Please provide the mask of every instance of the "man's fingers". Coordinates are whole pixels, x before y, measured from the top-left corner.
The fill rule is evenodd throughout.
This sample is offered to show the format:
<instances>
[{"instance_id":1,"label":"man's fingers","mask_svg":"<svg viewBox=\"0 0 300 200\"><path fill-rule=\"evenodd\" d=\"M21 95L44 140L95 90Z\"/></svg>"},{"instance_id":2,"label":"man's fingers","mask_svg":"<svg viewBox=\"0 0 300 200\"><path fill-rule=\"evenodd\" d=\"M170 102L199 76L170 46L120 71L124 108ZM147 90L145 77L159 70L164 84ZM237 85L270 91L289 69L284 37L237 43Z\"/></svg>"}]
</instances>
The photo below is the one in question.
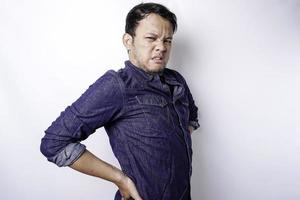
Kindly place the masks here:
<instances>
[{"instance_id":1,"label":"man's fingers","mask_svg":"<svg viewBox=\"0 0 300 200\"><path fill-rule=\"evenodd\" d=\"M135 200L142 200L142 199L136 190L134 193L133 191L132 198Z\"/></svg>"},{"instance_id":2,"label":"man's fingers","mask_svg":"<svg viewBox=\"0 0 300 200\"><path fill-rule=\"evenodd\" d=\"M135 185L135 184L129 177L125 176L121 182L122 183L118 185L121 195L121 200L142 200L142 199L139 194Z\"/></svg>"}]
</instances>

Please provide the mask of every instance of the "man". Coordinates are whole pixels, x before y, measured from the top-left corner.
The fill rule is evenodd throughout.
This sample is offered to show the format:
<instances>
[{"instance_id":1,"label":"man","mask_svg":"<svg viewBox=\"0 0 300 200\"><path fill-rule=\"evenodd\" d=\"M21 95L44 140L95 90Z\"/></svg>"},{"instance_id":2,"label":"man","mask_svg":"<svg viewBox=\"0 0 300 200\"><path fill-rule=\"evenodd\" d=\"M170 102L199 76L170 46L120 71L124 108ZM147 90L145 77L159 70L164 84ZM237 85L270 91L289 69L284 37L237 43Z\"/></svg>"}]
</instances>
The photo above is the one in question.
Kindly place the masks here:
<instances>
[{"instance_id":1,"label":"man","mask_svg":"<svg viewBox=\"0 0 300 200\"><path fill-rule=\"evenodd\" d=\"M197 116L197 108L194 103L192 96L183 77L176 71L166 68L172 44L173 35L177 27L176 16L165 7L159 4L151 3L141 3L133 8L127 15L125 33L123 37L123 42L128 52L129 60L125 62L125 67L116 72L111 70L106 73L90 86L84 94L70 106L66 108L47 130L41 144L41 152L52 162L60 166L69 166L78 171L110 181L117 185L119 189L115 195L115 199L156 200L160 199L169 200L190 199L190 184L192 157L191 138L191 131L199 127ZM80 141L85 139L97 129L103 125L108 135L112 149L121 166L122 170L115 167L98 158L90 152L86 148Z\"/></svg>"}]
</instances>

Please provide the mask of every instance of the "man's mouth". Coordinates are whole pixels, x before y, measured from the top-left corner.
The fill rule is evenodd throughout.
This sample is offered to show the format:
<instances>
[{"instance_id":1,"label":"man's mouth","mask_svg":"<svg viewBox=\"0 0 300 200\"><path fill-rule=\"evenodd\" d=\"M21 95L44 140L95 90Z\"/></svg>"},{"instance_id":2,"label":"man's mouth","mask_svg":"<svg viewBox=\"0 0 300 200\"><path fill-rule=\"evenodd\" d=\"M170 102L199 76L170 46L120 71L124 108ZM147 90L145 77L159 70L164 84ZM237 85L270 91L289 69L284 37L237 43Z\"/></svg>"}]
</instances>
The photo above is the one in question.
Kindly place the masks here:
<instances>
[{"instance_id":1,"label":"man's mouth","mask_svg":"<svg viewBox=\"0 0 300 200\"><path fill-rule=\"evenodd\" d=\"M163 57L161 56L156 56L152 58L154 61L162 61L163 59Z\"/></svg>"}]
</instances>

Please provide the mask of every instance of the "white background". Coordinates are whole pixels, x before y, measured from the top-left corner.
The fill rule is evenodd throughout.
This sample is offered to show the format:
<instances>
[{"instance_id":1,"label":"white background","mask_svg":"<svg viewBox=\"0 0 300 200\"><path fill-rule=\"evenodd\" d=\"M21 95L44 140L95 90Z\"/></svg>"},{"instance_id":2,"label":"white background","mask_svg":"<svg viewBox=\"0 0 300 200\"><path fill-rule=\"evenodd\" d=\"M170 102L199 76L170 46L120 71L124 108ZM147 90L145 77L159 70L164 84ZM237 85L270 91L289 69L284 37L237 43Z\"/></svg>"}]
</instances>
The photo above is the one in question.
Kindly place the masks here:
<instances>
[{"instance_id":1,"label":"white background","mask_svg":"<svg viewBox=\"0 0 300 200\"><path fill-rule=\"evenodd\" d=\"M300 0L172 0L160 1L177 14L179 29L175 36L172 56L168 67L179 70L186 78L200 111L199 116L201 128L192 135L194 154L193 160L192 197L196 200L300 200L300 132L299 128L300 96ZM39 151L40 139L44 136L43 132L67 105L71 104L91 84L108 69L119 69L127 58L126 50L122 45L121 38L124 31L125 17L130 8L141 1L51 0L0 0L0 156L0 200L23 199L30 200L34 199L52 200L113 199L117 187L109 182L81 174L69 168L59 168L45 159ZM84 142L90 150L103 159L117 166L117 161L113 156L106 134L102 128Z\"/></svg>"}]
</instances>

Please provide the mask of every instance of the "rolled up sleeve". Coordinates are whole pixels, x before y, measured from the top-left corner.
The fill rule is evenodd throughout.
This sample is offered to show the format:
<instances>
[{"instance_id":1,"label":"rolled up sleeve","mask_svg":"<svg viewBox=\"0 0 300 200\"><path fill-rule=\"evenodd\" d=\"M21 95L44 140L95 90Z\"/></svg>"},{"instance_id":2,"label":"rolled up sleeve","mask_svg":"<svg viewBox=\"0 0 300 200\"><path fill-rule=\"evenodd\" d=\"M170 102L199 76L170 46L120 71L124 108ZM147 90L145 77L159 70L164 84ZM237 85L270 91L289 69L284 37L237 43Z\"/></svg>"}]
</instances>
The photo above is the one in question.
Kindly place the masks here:
<instances>
[{"instance_id":1,"label":"rolled up sleeve","mask_svg":"<svg viewBox=\"0 0 300 200\"><path fill-rule=\"evenodd\" d=\"M194 130L198 129L200 126L199 122L198 121L198 108L195 104L194 100L191 93L189 89L188 90L189 107L190 112L189 121L189 126L193 127Z\"/></svg>"},{"instance_id":2,"label":"rolled up sleeve","mask_svg":"<svg viewBox=\"0 0 300 200\"><path fill-rule=\"evenodd\" d=\"M97 130L96 129L114 121L120 116L123 105L123 96L121 87L116 77L116 73L112 71L108 71L93 84L71 105L67 107L45 132L45 134L41 141L40 149L42 153L49 161L54 163L60 167L63 166L69 166L79 158L86 149L85 145L79 143Z\"/></svg>"}]
</instances>

